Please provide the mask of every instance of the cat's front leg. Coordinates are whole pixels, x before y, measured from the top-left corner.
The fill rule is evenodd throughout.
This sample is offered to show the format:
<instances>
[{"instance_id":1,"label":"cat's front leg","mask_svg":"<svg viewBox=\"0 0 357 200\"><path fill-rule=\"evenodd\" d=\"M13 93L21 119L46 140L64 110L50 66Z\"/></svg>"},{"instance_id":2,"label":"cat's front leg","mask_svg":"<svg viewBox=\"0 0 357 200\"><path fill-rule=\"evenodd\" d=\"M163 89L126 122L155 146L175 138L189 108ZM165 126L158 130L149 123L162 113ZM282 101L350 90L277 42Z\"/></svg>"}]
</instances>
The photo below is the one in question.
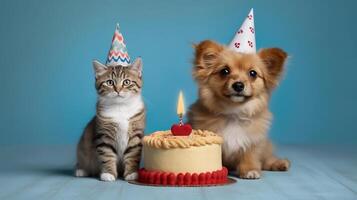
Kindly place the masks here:
<instances>
[{"instance_id":1,"label":"cat's front leg","mask_svg":"<svg viewBox=\"0 0 357 200\"><path fill-rule=\"evenodd\" d=\"M127 149L125 150L124 155L124 172L123 176L126 181L137 180L138 176L138 173L137 173L139 166L141 156L141 152L142 148L141 139L138 135L134 137L130 138Z\"/></svg>"},{"instance_id":2,"label":"cat's front leg","mask_svg":"<svg viewBox=\"0 0 357 200\"><path fill-rule=\"evenodd\" d=\"M116 150L114 145L109 142L107 142L101 141L103 142L97 144L96 146L96 150L100 167L100 180L105 181L115 181L118 175L117 172L117 155Z\"/></svg>"}]
</instances>

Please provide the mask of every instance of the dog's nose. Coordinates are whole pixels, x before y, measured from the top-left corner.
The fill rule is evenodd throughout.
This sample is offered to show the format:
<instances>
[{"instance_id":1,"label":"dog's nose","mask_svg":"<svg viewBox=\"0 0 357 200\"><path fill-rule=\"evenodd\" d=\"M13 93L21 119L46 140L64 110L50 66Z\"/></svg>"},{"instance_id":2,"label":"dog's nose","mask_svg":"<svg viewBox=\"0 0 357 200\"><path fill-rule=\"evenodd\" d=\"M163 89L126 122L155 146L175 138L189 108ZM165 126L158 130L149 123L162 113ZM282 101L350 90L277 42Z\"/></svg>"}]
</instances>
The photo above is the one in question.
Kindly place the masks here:
<instances>
[{"instance_id":1,"label":"dog's nose","mask_svg":"<svg viewBox=\"0 0 357 200\"><path fill-rule=\"evenodd\" d=\"M233 83L232 88L237 92L242 92L243 91L245 86L244 85L243 83L239 81L240 82L237 82Z\"/></svg>"}]
</instances>

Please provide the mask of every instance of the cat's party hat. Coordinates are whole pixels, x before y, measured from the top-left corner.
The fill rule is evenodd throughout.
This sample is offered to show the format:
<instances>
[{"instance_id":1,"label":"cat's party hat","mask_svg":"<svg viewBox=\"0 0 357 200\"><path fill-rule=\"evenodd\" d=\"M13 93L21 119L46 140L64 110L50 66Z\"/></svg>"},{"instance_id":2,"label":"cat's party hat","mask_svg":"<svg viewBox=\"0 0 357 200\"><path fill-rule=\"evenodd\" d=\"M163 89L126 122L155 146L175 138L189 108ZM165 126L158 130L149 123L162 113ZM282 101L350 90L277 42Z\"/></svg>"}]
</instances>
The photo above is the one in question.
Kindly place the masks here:
<instances>
[{"instance_id":1,"label":"cat's party hat","mask_svg":"<svg viewBox=\"0 0 357 200\"><path fill-rule=\"evenodd\" d=\"M115 66L119 65L126 66L130 64L130 59L122 33L120 33L119 26L119 24L117 24L116 27L112 40L111 48L110 49L108 53L108 56L106 61L106 65L109 66Z\"/></svg>"},{"instance_id":2,"label":"cat's party hat","mask_svg":"<svg viewBox=\"0 0 357 200\"><path fill-rule=\"evenodd\" d=\"M240 28L236 33L233 39L229 45L229 48L237 52L244 53L256 53L255 32L254 21L254 17L253 8L252 8Z\"/></svg>"}]
</instances>

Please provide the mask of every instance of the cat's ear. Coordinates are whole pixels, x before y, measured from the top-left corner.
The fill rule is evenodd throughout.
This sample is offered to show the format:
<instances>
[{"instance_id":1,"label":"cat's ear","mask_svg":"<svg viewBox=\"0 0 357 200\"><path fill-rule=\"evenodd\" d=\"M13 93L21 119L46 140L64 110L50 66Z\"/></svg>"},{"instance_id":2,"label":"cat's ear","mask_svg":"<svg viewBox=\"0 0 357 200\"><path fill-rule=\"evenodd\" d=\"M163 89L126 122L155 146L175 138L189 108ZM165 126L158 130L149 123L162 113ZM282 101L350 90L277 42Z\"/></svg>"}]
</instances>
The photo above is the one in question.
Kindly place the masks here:
<instances>
[{"instance_id":1,"label":"cat's ear","mask_svg":"<svg viewBox=\"0 0 357 200\"><path fill-rule=\"evenodd\" d=\"M139 75L140 78L142 76L142 72L143 64L141 57L138 57L134 62L131 67L133 69L137 71L138 71Z\"/></svg>"},{"instance_id":2,"label":"cat's ear","mask_svg":"<svg viewBox=\"0 0 357 200\"><path fill-rule=\"evenodd\" d=\"M106 72L107 68L105 65L100 63L99 61L95 60L93 62L93 66L95 73L96 78L97 78L102 75Z\"/></svg>"}]
</instances>

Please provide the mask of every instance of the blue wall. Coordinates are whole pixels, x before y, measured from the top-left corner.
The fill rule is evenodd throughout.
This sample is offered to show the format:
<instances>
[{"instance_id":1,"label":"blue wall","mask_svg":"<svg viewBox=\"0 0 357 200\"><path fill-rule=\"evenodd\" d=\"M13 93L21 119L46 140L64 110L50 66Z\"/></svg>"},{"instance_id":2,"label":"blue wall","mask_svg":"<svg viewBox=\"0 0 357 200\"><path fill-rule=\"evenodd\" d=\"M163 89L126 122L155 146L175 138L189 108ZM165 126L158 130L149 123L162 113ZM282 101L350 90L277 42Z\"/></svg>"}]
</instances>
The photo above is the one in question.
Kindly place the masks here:
<instances>
[{"instance_id":1,"label":"blue wall","mask_svg":"<svg viewBox=\"0 0 357 200\"><path fill-rule=\"evenodd\" d=\"M276 143L357 143L356 125L357 101L355 78L357 71L356 53L357 53L356 1L287 1L283 0L271 1L215 0L199 1L88 1L2 0L0 4L0 78L1 89L0 110L1 144L67 144L76 143L85 124L94 115L96 98L91 60L96 58L104 62L116 23L119 22L132 58L142 55L144 63L144 96L148 112L148 121L147 132L167 128L177 120L175 113L176 99L180 88L185 92L187 105L196 100L196 87L191 78L192 44L205 39L213 39L222 43L228 43L251 7L255 8L255 13L258 47L266 47L279 46L291 54L287 73L281 85L274 94L271 105L275 120L270 134Z\"/></svg>"}]
</instances>

